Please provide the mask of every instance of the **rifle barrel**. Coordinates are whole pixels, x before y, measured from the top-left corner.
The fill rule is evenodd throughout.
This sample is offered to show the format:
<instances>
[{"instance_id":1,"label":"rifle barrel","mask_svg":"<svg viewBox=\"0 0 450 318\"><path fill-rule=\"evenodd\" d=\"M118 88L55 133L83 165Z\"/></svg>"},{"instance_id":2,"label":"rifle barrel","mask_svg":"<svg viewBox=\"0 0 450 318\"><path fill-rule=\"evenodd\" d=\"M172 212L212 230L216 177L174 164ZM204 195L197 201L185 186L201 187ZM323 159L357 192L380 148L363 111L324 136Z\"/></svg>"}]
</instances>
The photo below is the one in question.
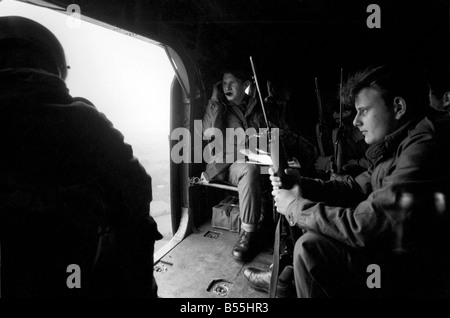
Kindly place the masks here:
<instances>
[{"instance_id":1,"label":"rifle barrel","mask_svg":"<svg viewBox=\"0 0 450 318\"><path fill-rule=\"evenodd\" d=\"M342 127L343 125L343 111L342 96L343 78L343 68L341 68L340 73L340 80L339 97L339 113L340 118L339 127Z\"/></svg>"},{"instance_id":2,"label":"rifle barrel","mask_svg":"<svg viewBox=\"0 0 450 318\"><path fill-rule=\"evenodd\" d=\"M250 60L256 86L259 97L261 104L262 109L265 121L268 129L270 130L270 128L266 113L263 99L261 93L261 92L257 78L255 67L253 61L252 56L250 56Z\"/></svg>"},{"instance_id":3,"label":"rifle barrel","mask_svg":"<svg viewBox=\"0 0 450 318\"><path fill-rule=\"evenodd\" d=\"M318 79L316 76L315 78L316 94L317 96L319 112L319 122L322 122L323 120L322 103L321 98L320 91L318 83Z\"/></svg>"}]
</instances>

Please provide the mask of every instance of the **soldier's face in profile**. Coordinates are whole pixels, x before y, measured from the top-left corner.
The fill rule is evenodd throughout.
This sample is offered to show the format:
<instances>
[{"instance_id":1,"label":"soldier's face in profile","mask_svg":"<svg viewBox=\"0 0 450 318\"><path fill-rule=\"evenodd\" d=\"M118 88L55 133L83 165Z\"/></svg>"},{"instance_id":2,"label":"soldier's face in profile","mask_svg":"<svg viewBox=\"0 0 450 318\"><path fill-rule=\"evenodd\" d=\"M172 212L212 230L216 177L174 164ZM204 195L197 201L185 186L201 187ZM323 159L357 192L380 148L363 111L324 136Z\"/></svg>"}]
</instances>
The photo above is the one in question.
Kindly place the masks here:
<instances>
[{"instance_id":1,"label":"soldier's face in profile","mask_svg":"<svg viewBox=\"0 0 450 318\"><path fill-rule=\"evenodd\" d=\"M364 137L365 142L370 145L383 141L386 136L394 131L396 126L396 122L394 109L386 104L378 90L371 88L363 88L357 95L355 102L355 106L357 113L353 121L353 125L359 128Z\"/></svg>"}]
</instances>

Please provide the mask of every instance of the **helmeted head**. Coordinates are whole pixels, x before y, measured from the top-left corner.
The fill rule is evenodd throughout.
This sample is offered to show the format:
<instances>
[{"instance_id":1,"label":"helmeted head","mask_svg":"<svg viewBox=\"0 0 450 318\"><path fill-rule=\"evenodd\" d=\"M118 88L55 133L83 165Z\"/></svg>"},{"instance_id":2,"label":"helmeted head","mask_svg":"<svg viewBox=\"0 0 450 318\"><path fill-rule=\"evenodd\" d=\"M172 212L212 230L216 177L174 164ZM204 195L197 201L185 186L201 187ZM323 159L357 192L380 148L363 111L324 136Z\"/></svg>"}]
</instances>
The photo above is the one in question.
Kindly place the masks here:
<instances>
[{"instance_id":1,"label":"helmeted head","mask_svg":"<svg viewBox=\"0 0 450 318\"><path fill-rule=\"evenodd\" d=\"M5 17L0 17L0 69L13 68L28 68L41 69L59 76L64 80L67 75L67 68L64 51L62 46L54 34L42 25L32 20L23 17L15 16L7 16Z\"/></svg>"}]
</instances>

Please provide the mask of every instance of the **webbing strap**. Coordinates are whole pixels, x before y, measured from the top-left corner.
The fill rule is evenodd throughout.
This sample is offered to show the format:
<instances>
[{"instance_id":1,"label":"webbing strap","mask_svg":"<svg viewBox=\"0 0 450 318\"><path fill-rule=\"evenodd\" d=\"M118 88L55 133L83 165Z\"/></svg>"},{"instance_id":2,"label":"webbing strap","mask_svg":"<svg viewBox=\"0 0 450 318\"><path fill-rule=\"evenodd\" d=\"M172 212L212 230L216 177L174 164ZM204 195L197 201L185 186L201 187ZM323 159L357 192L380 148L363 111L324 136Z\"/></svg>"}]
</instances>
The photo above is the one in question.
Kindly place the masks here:
<instances>
[{"instance_id":1,"label":"webbing strap","mask_svg":"<svg viewBox=\"0 0 450 318\"><path fill-rule=\"evenodd\" d=\"M273 258L272 267L272 271L269 292L269 298L276 298L276 293L277 289L279 272L280 252L280 247L281 225L281 219L280 214L276 212L277 223L276 228L274 242Z\"/></svg>"}]
</instances>

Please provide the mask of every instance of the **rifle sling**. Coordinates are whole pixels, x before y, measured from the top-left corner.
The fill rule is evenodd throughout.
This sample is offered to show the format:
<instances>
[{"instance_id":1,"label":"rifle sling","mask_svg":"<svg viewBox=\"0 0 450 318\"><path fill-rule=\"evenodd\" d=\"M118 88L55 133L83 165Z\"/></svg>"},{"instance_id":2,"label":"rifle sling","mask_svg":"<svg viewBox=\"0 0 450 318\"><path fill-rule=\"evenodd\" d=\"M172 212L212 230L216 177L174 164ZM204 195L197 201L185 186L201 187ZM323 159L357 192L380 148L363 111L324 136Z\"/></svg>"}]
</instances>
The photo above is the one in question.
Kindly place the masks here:
<instances>
[{"instance_id":1,"label":"rifle sling","mask_svg":"<svg viewBox=\"0 0 450 318\"><path fill-rule=\"evenodd\" d=\"M271 278L269 292L269 298L276 298L276 293L277 289L279 272L280 252L280 247L281 225L281 218L278 212L276 212L276 207L274 207L275 216L277 219L276 224L277 222L274 241L274 243L273 258Z\"/></svg>"}]
</instances>

